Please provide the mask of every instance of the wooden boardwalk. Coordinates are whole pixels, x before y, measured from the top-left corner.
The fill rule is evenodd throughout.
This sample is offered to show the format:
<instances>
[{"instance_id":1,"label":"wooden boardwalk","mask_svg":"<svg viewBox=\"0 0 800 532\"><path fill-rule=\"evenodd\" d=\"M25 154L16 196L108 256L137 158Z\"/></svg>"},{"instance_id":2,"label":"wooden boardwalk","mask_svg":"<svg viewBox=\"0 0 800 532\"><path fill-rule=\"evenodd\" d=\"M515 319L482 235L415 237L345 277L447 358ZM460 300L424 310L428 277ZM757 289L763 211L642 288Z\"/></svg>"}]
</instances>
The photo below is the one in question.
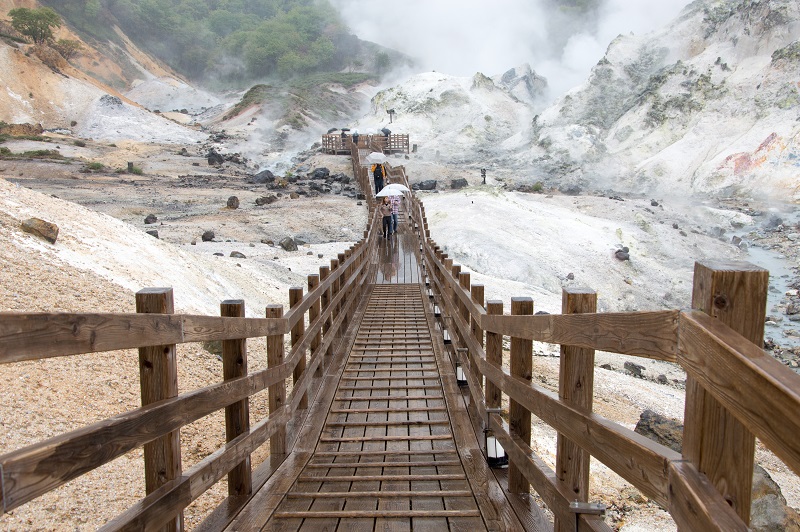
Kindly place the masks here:
<instances>
[{"instance_id":1,"label":"wooden boardwalk","mask_svg":"<svg viewBox=\"0 0 800 532\"><path fill-rule=\"evenodd\" d=\"M453 369L437 331L428 298L423 292L418 261L418 241L403 227L393 238L382 239L373 257L378 275L365 305L354 321L347 357L343 357L335 391L317 400L295 448L274 475L232 523L227 530L340 530L345 531L402 530L523 530L490 470L474 437L466 409L455 381Z\"/></svg>"}]
</instances>

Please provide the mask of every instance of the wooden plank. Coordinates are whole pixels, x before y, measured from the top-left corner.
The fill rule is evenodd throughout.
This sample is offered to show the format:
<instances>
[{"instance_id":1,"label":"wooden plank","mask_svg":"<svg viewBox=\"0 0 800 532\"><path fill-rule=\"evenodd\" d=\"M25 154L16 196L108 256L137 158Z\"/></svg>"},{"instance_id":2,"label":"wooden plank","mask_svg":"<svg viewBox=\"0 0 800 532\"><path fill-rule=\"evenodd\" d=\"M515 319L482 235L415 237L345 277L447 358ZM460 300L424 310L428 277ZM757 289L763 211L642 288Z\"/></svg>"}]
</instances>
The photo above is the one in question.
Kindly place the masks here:
<instances>
[{"instance_id":1,"label":"wooden plank","mask_svg":"<svg viewBox=\"0 0 800 532\"><path fill-rule=\"evenodd\" d=\"M266 388L289 374L291 370L284 365L194 391L116 416L0 456L0 464L4 487L4 501L6 509L10 510L124 454L163 434L170 432L224 407L232 402L241 400ZM96 452L98 440L103 442L103 453Z\"/></svg>"},{"instance_id":2,"label":"wooden plank","mask_svg":"<svg viewBox=\"0 0 800 532\"><path fill-rule=\"evenodd\" d=\"M445 406L433 406L435 407L401 408L359 408L343 409L339 408L330 410L331 413L378 413L376 412L385 413L408 412L427 412L446 411Z\"/></svg>"},{"instance_id":3,"label":"wooden plank","mask_svg":"<svg viewBox=\"0 0 800 532\"><path fill-rule=\"evenodd\" d=\"M755 437L733 414L722 407L709 390L703 389L692 376L687 376L684 422L683 456L695 465L700 472L704 473L731 504L745 523L749 523L755 446ZM695 264L692 307L712 316L741 334L756 345L762 348L768 284L768 271L747 263L715 262L699 263Z\"/></svg>"},{"instance_id":4,"label":"wooden plank","mask_svg":"<svg viewBox=\"0 0 800 532\"><path fill-rule=\"evenodd\" d=\"M247 358L246 339L234 339L222 341L223 379L226 381L247 376ZM226 442L230 442L240 435L248 431L250 427L249 408L249 399L243 399L225 407ZM228 474L228 497L249 496L252 492L252 482L250 456L247 456L243 461L235 466ZM221 303L220 312L222 316L231 317L245 317L245 305L243 300L228 300Z\"/></svg>"},{"instance_id":5,"label":"wooden plank","mask_svg":"<svg viewBox=\"0 0 800 532\"><path fill-rule=\"evenodd\" d=\"M502 365L502 347L503 335L489 331L485 332L486 342L486 346L485 355L487 362L501 369ZM495 409L502 407L501 391L495 384L486 378L485 395L486 408ZM486 306L487 313L491 315L503 315L503 302L498 300L489 300Z\"/></svg>"},{"instance_id":6,"label":"wooden plank","mask_svg":"<svg viewBox=\"0 0 800 532\"><path fill-rule=\"evenodd\" d=\"M274 334L283 334L289 331L286 320L282 319L251 318L239 317L224 317L189 315L182 315L183 337L182 343L240 339L259 337L263 337Z\"/></svg>"},{"instance_id":7,"label":"wooden plank","mask_svg":"<svg viewBox=\"0 0 800 532\"><path fill-rule=\"evenodd\" d=\"M696 530L726 532L740 531L744 532L749 529L736 512L717 490L705 475L701 473L689 462L675 461L670 464L670 490L669 511L679 528L685 530Z\"/></svg>"},{"instance_id":8,"label":"wooden plank","mask_svg":"<svg viewBox=\"0 0 800 532\"><path fill-rule=\"evenodd\" d=\"M380 491L358 492L353 491L322 493L317 492L313 493L291 492L287 493L287 498L376 498L374 499L385 498L416 497L440 497L444 496L453 497L472 497L472 491L448 491L439 490L435 491Z\"/></svg>"},{"instance_id":9,"label":"wooden plank","mask_svg":"<svg viewBox=\"0 0 800 532\"><path fill-rule=\"evenodd\" d=\"M164 525L170 516L185 508L223 477L226 473L240 463L267 440L272 434L288 420L288 410L284 409L256 424L252 429L241 434L221 448L205 458L183 473L182 477L166 483L130 508L126 511L104 525L101 530L105 531L118 530L151 530Z\"/></svg>"},{"instance_id":10,"label":"wooden plank","mask_svg":"<svg viewBox=\"0 0 800 532\"><path fill-rule=\"evenodd\" d=\"M524 382L532 382L532 341L524 338L512 336L511 341L511 375ZM509 423L511 432L519 437L524 442L530 446L531 434L531 412L516 400L514 396L510 396L509 405ZM510 460L508 474L508 487L511 492L520 493L527 493L530 485L515 463ZM511 298L511 309L512 315L533 315L533 300L528 297Z\"/></svg>"},{"instance_id":11,"label":"wooden plank","mask_svg":"<svg viewBox=\"0 0 800 532\"><path fill-rule=\"evenodd\" d=\"M419 436L376 436L366 437L344 438L332 438L324 437L320 438L319 442L349 442L372 441L405 441L428 440L445 440L451 437L447 435L429 435L427 436L421 435Z\"/></svg>"},{"instance_id":12,"label":"wooden plank","mask_svg":"<svg viewBox=\"0 0 800 532\"><path fill-rule=\"evenodd\" d=\"M275 368L284 365L284 355L285 351L283 334L267 336L267 351L268 367ZM283 460L287 451L287 434L285 428L276 432L270 439L270 460L273 467L277 467ZM286 404L286 384L282 380L270 386L268 394L268 408L270 413L277 411ZM283 306L275 304L266 306L266 318L283 318Z\"/></svg>"},{"instance_id":13,"label":"wooden plank","mask_svg":"<svg viewBox=\"0 0 800 532\"><path fill-rule=\"evenodd\" d=\"M562 315L511 316L483 316L480 322L481 328L487 331L538 341L638 356L672 362L677 362L677 322L679 310L664 311Z\"/></svg>"},{"instance_id":14,"label":"wooden plank","mask_svg":"<svg viewBox=\"0 0 800 532\"><path fill-rule=\"evenodd\" d=\"M141 402L143 407L167 399L172 399L178 395L177 369L177 353L176 344L144 347L139 348L139 357ZM147 494L151 493L167 482L180 478L182 468L181 457L180 434L179 430L174 430L144 444L145 488ZM174 312L173 288L146 288L136 293L136 313L147 313L170 314ZM163 527L163 532L183 530L183 514L177 511Z\"/></svg>"},{"instance_id":15,"label":"wooden plank","mask_svg":"<svg viewBox=\"0 0 800 532\"><path fill-rule=\"evenodd\" d=\"M559 390L558 394L560 400L588 411L592 411L595 350L563 345L560 349ZM556 476L574 495L574 500L588 502L590 475L590 455L575 442L558 433L556 448ZM597 309L597 294L593 290L581 289L563 289L562 294L562 314L567 315L579 313L594 313ZM573 518L564 523L557 517L554 526L555 530L562 532L571 532L575 526Z\"/></svg>"},{"instance_id":16,"label":"wooden plank","mask_svg":"<svg viewBox=\"0 0 800 532\"><path fill-rule=\"evenodd\" d=\"M527 443L517 435L510 432L499 416L493 413L490 417L490 425L496 437L508 454L510 459L518 465L520 471L552 512L557 521L565 525L569 523L573 525L574 530L575 516L568 507L574 499L574 494L565 484L561 483L555 474L540 457L536 455Z\"/></svg>"},{"instance_id":17,"label":"wooden plank","mask_svg":"<svg viewBox=\"0 0 800 532\"><path fill-rule=\"evenodd\" d=\"M299 354L298 360L293 371L293 387L294 389L302 377L307 365L305 344L298 345L305 334L305 326L304 315L300 314L293 326L291 330L290 341L293 348L297 347ZM289 299L290 309L299 307L303 299L303 291L302 287L290 287L289 292ZM308 402L307 393L303 393L299 401L298 408L304 410L308 408ZM308 344L317 341L317 332L310 334Z\"/></svg>"},{"instance_id":18,"label":"wooden plank","mask_svg":"<svg viewBox=\"0 0 800 532\"><path fill-rule=\"evenodd\" d=\"M182 321L180 315L98 314L22 313L2 312L0 316L0 363L7 363L113 350L183 343Z\"/></svg>"},{"instance_id":19,"label":"wooden plank","mask_svg":"<svg viewBox=\"0 0 800 532\"><path fill-rule=\"evenodd\" d=\"M681 341L679 358L681 365L694 380L752 432L794 472L800 476L800 421L800 376L784 366L773 357L717 320L699 311L690 311L681 314L680 337Z\"/></svg>"},{"instance_id":20,"label":"wooden plank","mask_svg":"<svg viewBox=\"0 0 800 532\"><path fill-rule=\"evenodd\" d=\"M486 363L485 359L478 359L482 372L508 394L545 422L575 442L659 504L666 506L668 498L668 461L681 459L679 454L603 417L577 409L560 401L555 394L520 379L514 378L502 371Z\"/></svg>"},{"instance_id":21,"label":"wooden plank","mask_svg":"<svg viewBox=\"0 0 800 532\"><path fill-rule=\"evenodd\" d=\"M275 517L280 519L287 518L314 519L341 518L396 518L403 519L419 517L446 517L450 518L463 517L481 517L479 510L424 510L420 511L408 510L395 511L383 510L377 510L375 511L347 511L315 512L311 511L305 512L276 512Z\"/></svg>"}]
</instances>

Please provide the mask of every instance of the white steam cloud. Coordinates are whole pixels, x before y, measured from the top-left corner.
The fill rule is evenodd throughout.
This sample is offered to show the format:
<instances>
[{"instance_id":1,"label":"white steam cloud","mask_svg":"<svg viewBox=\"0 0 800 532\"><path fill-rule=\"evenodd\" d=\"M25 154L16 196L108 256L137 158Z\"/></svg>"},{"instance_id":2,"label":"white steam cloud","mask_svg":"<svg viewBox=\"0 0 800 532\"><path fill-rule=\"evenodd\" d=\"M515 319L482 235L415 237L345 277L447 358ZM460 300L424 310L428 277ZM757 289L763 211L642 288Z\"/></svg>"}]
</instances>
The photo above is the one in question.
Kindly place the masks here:
<instances>
[{"instance_id":1,"label":"white steam cloud","mask_svg":"<svg viewBox=\"0 0 800 532\"><path fill-rule=\"evenodd\" d=\"M421 71L433 70L453 75L470 76L477 72L494 75L528 62L536 72L546 77L553 93L559 94L582 82L616 36L629 33L642 34L667 25L690 0L604 0L594 18L569 16L553 7L552 0L413 0L392 4L354 0L331 0L353 32L359 37L405 53L418 61Z\"/></svg>"}]
</instances>

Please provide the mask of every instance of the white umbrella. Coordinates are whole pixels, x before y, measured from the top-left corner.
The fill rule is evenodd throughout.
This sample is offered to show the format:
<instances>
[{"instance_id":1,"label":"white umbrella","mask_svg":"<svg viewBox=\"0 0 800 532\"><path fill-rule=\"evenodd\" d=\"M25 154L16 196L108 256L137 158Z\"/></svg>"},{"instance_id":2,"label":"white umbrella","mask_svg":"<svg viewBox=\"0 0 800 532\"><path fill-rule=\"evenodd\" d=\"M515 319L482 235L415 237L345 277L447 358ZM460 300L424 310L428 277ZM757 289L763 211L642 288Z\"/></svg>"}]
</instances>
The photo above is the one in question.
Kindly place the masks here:
<instances>
[{"instance_id":1,"label":"white umbrella","mask_svg":"<svg viewBox=\"0 0 800 532\"><path fill-rule=\"evenodd\" d=\"M410 189L404 185L400 183L393 183L386 185L383 190L390 188L396 189L398 191L402 193L403 192L410 192Z\"/></svg>"},{"instance_id":2,"label":"white umbrella","mask_svg":"<svg viewBox=\"0 0 800 532\"><path fill-rule=\"evenodd\" d=\"M402 187L408 190L407 188L399 184L394 186L390 185L384 187L381 191L376 194L376 197L393 196L398 196L402 195L403 191L398 187Z\"/></svg>"},{"instance_id":3,"label":"white umbrella","mask_svg":"<svg viewBox=\"0 0 800 532\"><path fill-rule=\"evenodd\" d=\"M380 152L372 152L361 160L361 166L368 166L374 164L382 164L388 162L388 157L384 154Z\"/></svg>"}]
</instances>

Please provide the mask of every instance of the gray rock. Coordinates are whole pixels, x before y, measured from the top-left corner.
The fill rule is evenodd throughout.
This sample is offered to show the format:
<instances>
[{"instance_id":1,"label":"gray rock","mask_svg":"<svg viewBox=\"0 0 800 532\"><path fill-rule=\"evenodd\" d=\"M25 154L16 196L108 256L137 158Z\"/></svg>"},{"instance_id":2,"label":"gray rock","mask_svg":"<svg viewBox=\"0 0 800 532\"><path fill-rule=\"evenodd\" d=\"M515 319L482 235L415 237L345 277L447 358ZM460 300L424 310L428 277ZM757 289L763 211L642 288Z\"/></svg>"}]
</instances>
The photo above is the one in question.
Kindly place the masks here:
<instances>
[{"instance_id":1,"label":"gray rock","mask_svg":"<svg viewBox=\"0 0 800 532\"><path fill-rule=\"evenodd\" d=\"M800 531L800 516L797 511L787 505L779 487L771 478L767 471L760 466L755 464L753 474L750 530L759 532ZM668 447L677 452L682 452L683 425L677 421L647 410L641 414L634 431L660 444Z\"/></svg>"},{"instance_id":2,"label":"gray rock","mask_svg":"<svg viewBox=\"0 0 800 532\"><path fill-rule=\"evenodd\" d=\"M260 197L255 200L256 205L260 206L267 205L273 203L278 200L277 196L273 195L267 195L269 196L264 196Z\"/></svg>"},{"instance_id":3,"label":"gray rock","mask_svg":"<svg viewBox=\"0 0 800 532\"><path fill-rule=\"evenodd\" d=\"M238 209L239 207L239 201L238 197L234 196L232 196L228 198L226 206L231 209Z\"/></svg>"},{"instance_id":4,"label":"gray rock","mask_svg":"<svg viewBox=\"0 0 800 532\"><path fill-rule=\"evenodd\" d=\"M158 230L152 229L154 230L147 230L146 233L158 239L159 237L159 235Z\"/></svg>"},{"instance_id":5,"label":"gray rock","mask_svg":"<svg viewBox=\"0 0 800 532\"><path fill-rule=\"evenodd\" d=\"M615 252L615 258L616 258L621 261L628 261L630 260L630 256L628 252L624 250L620 249Z\"/></svg>"},{"instance_id":6,"label":"gray rock","mask_svg":"<svg viewBox=\"0 0 800 532\"><path fill-rule=\"evenodd\" d=\"M284 250L289 251L297 251L298 247L294 240L290 237L286 237L280 241L279 244Z\"/></svg>"},{"instance_id":7,"label":"gray rock","mask_svg":"<svg viewBox=\"0 0 800 532\"><path fill-rule=\"evenodd\" d=\"M215 233L214 232L209 230L210 231L206 231L202 234L201 239L204 242L208 242L213 241L215 237Z\"/></svg>"},{"instance_id":8,"label":"gray rock","mask_svg":"<svg viewBox=\"0 0 800 532\"><path fill-rule=\"evenodd\" d=\"M624 362L624 369L626 370L635 377L642 378L645 367L631 362Z\"/></svg>"},{"instance_id":9,"label":"gray rock","mask_svg":"<svg viewBox=\"0 0 800 532\"><path fill-rule=\"evenodd\" d=\"M25 220L21 224L21 229L25 232L35 235L53 244L56 242L58 236L59 230L57 225L38 218L30 218Z\"/></svg>"},{"instance_id":10,"label":"gray rock","mask_svg":"<svg viewBox=\"0 0 800 532\"><path fill-rule=\"evenodd\" d=\"M326 179L330 174L329 168L321 167L316 169L310 174L310 178L314 180Z\"/></svg>"},{"instance_id":11,"label":"gray rock","mask_svg":"<svg viewBox=\"0 0 800 532\"><path fill-rule=\"evenodd\" d=\"M416 190L431 191L436 189L437 184L437 180L426 180L421 182L413 184L411 189Z\"/></svg>"},{"instance_id":12,"label":"gray rock","mask_svg":"<svg viewBox=\"0 0 800 532\"><path fill-rule=\"evenodd\" d=\"M264 170L259 172L253 176L252 181L257 184L264 184L271 183L275 181L275 175L269 170Z\"/></svg>"},{"instance_id":13,"label":"gray rock","mask_svg":"<svg viewBox=\"0 0 800 532\"><path fill-rule=\"evenodd\" d=\"M450 184L451 189L459 189L464 188L468 186L468 181L464 178L459 178L451 180L451 186Z\"/></svg>"},{"instance_id":14,"label":"gray rock","mask_svg":"<svg viewBox=\"0 0 800 532\"><path fill-rule=\"evenodd\" d=\"M242 253L238 251L233 251L230 253L230 257L235 258L239 258L246 259L247 257Z\"/></svg>"},{"instance_id":15,"label":"gray rock","mask_svg":"<svg viewBox=\"0 0 800 532\"><path fill-rule=\"evenodd\" d=\"M148 214L144 220L144 223L150 225L148 224L153 224L157 222L158 221L157 217L153 214Z\"/></svg>"}]
</instances>

